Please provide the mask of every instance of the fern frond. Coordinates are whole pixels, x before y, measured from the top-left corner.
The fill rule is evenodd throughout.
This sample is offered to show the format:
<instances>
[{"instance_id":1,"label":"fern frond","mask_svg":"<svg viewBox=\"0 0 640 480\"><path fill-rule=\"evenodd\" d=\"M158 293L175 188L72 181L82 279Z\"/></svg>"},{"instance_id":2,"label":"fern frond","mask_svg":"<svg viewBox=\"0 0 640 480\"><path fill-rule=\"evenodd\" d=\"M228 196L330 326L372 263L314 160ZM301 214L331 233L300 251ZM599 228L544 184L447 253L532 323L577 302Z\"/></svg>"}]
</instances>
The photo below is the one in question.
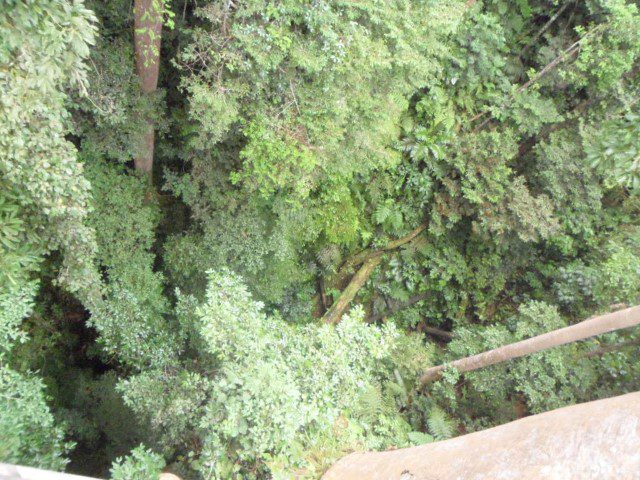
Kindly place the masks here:
<instances>
[{"instance_id":1,"label":"fern frond","mask_svg":"<svg viewBox=\"0 0 640 480\"><path fill-rule=\"evenodd\" d=\"M427 422L429 430L436 440L444 440L452 437L455 431L455 424L449 417L445 411L439 407L435 406L431 408L428 414Z\"/></svg>"}]
</instances>

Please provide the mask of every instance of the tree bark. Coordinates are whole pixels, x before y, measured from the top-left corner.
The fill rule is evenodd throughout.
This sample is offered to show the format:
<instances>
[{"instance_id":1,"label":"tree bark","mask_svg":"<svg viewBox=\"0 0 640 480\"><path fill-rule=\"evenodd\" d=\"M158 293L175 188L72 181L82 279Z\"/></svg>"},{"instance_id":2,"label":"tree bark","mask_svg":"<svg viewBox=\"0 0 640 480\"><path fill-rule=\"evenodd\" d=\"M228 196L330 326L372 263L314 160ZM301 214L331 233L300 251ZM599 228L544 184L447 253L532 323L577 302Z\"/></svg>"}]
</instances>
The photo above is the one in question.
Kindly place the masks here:
<instances>
[{"instance_id":1,"label":"tree bark","mask_svg":"<svg viewBox=\"0 0 640 480\"><path fill-rule=\"evenodd\" d=\"M574 325L540 335L518 342L442 365L430 368L424 372L420 379L420 385L424 386L440 378L445 368L449 366L455 368L461 372L467 372L541 351L550 348L563 345L587 338L640 324L640 306L633 307L589 319Z\"/></svg>"},{"instance_id":2,"label":"tree bark","mask_svg":"<svg viewBox=\"0 0 640 480\"><path fill-rule=\"evenodd\" d=\"M347 271L359 265L362 265L352 278L347 286L325 314L322 319L328 323L335 324L339 322L346 309L354 298L357 293L370 277L380 263L384 254L400 247L412 241L422 232L427 228L427 223L425 222L407 235L391 242L386 246L376 250L369 249L362 252L347 260L343 266L342 270Z\"/></svg>"},{"instance_id":3,"label":"tree bark","mask_svg":"<svg viewBox=\"0 0 640 480\"><path fill-rule=\"evenodd\" d=\"M357 293L370 277L375 269L380 263L382 259L382 255L367 260L353 277L350 282L340 295L338 299L333 303L323 317L323 321L330 324L337 324L341 319L346 309L354 298Z\"/></svg>"},{"instance_id":4,"label":"tree bark","mask_svg":"<svg viewBox=\"0 0 640 480\"><path fill-rule=\"evenodd\" d=\"M140 79L142 92L146 94L152 94L157 88L159 74L162 20L161 4L162 0L134 0L134 42L137 73ZM147 119L146 129L139 142L139 151L134 161L135 169L150 175L152 173L155 143L155 133L153 119Z\"/></svg>"},{"instance_id":5,"label":"tree bark","mask_svg":"<svg viewBox=\"0 0 640 480\"><path fill-rule=\"evenodd\" d=\"M368 249L357 254L347 260L342 268L347 271L365 262L370 259L380 256L387 252L394 250L412 241L427 228L428 225L427 221L405 236L390 242L386 246L379 249Z\"/></svg>"},{"instance_id":6,"label":"tree bark","mask_svg":"<svg viewBox=\"0 0 640 480\"><path fill-rule=\"evenodd\" d=\"M409 448L380 452L351 454L338 461L322 478L326 480L417 480L456 479L475 480L498 479L555 479L572 480L595 479L637 479L640 469L640 391L612 398L567 407L528 417L497 427L448 440Z\"/></svg>"}]
</instances>

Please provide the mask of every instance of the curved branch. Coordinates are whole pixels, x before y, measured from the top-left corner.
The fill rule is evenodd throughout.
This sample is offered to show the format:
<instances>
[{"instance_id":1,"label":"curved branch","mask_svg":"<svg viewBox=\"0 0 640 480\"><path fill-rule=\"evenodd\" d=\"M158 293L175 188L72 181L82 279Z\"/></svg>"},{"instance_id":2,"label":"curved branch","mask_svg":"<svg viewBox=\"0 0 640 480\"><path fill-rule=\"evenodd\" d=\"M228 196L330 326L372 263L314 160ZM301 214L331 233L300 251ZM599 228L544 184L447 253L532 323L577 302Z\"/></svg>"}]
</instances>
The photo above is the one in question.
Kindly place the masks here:
<instances>
[{"instance_id":1,"label":"curved branch","mask_svg":"<svg viewBox=\"0 0 640 480\"><path fill-rule=\"evenodd\" d=\"M425 222L405 236L390 242L388 245L379 249L368 249L361 252L348 259L347 259L342 268L347 270L363 263L370 259L380 256L387 252L394 250L412 241L427 228L429 222Z\"/></svg>"},{"instance_id":2,"label":"curved branch","mask_svg":"<svg viewBox=\"0 0 640 480\"><path fill-rule=\"evenodd\" d=\"M325 314L322 319L327 323L334 324L338 323L349 305L357 293L371 276L382 260L382 256L386 253L396 249L412 241L422 232L428 227L426 221L407 235L391 242L385 247L375 250L366 250L348 260L345 264L345 268L352 268L358 265L363 264L351 279L347 286Z\"/></svg>"}]
</instances>

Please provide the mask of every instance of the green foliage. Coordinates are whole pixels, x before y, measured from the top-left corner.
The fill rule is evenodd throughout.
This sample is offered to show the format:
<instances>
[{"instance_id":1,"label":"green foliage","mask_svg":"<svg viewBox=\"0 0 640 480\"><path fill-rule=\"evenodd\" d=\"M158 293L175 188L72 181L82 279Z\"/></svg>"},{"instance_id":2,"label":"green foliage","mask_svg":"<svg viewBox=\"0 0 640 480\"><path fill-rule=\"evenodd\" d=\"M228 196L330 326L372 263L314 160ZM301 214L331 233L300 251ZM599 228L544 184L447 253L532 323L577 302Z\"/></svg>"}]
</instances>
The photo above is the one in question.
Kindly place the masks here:
<instances>
[{"instance_id":1,"label":"green foliage","mask_svg":"<svg viewBox=\"0 0 640 480\"><path fill-rule=\"evenodd\" d=\"M538 144L535 159L535 172L532 171L532 181L536 187L545 192L549 197L554 199L555 215L558 219L562 228L557 234L567 241L572 242L574 238L586 240L594 236L598 223L598 219L601 214L602 188L597 179L596 173L587 167L587 163L583 155L575 155L580 140L575 138L575 133L570 131L564 131L551 134L548 141Z\"/></svg>"},{"instance_id":2,"label":"green foliage","mask_svg":"<svg viewBox=\"0 0 640 480\"><path fill-rule=\"evenodd\" d=\"M140 153L140 139L148 127L147 119L153 119L161 133L165 128L163 117L159 114L162 104L162 92L156 92L152 95L142 93L135 69L134 50L129 31L126 35L102 38L91 52L91 62L92 68L87 74L88 84L86 94L76 98L72 105L74 116L74 133L81 138L82 151L85 156L107 158L124 163L129 162Z\"/></svg>"},{"instance_id":3,"label":"green foliage","mask_svg":"<svg viewBox=\"0 0 640 480\"><path fill-rule=\"evenodd\" d=\"M34 376L24 376L3 366L0 369L0 435L0 458L2 462L20 464L43 468L55 469L62 469L66 464L64 457L67 451L73 445L64 441L64 432L55 422L46 403L43 393L44 388L42 382Z\"/></svg>"},{"instance_id":4,"label":"green foliage","mask_svg":"<svg viewBox=\"0 0 640 480\"><path fill-rule=\"evenodd\" d=\"M2 188L0 195L0 246L2 253L0 257L0 284L8 288L20 286L28 278L28 274L38 267L42 253L38 248L39 240L34 232L27 231L23 217L24 212L19 203L18 195L12 194L8 188ZM5 187L1 182L0 187Z\"/></svg>"},{"instance_id":5,"label":"green foliage","mask_svg":"<svg viewBox=\"0 0 640 480\"><path fill-rule=\"evenodd\" d=\"M206 300L182 324L192 321L193 345L198 347L202 372L180 373L168 376L163 372L148 371L123 383L120 388L128 405L149 420L160 436L160 444L164 449L179 446L195 434L202 449L193 453L193 468L215 473L215 478L252 477L251 469L270 470L275 477L297 468L317 475L318 460L308 456L308 450L326 442L338 426L346 431L329 448L334 452L363 445L371 448L406 442L410 426L399 417L393 396L386 396L386 408L379 408L362 399L366 415L354 411L354 401L366 387L376 393L395 368L410 370L410 379L416 375L417 368L400 363L401 336L391 325L379 328L361 323L362 311L356 310L336 328L329 326L291 326L277 316L267 316L234 274L210 272ZM316 450L314 454L326 461L326 455ZM188 297L180 301L193 303Z\"/></svg>"},{"instance_id":6,"label":"green foliage","mask_svg":"<svg viewBox=\"0 0 640 480\"><path fill-rule=\"evenodd\" d=\"M132 450L130 455L124 458L121 457L116 459L111 470L111 480L146 480L158 477L165 465L163 458L159 455L145 448L143 444Z\"/></svg>"},{"instance_id":7,"label":"green foliage","mask_svg":"<svg viewBox=\"0 0 640 480\"><path fill-rule=\"evenodd\" d=\"M232 182L236 184L242 181L254 183L259 192L268 199L276 192L285 189L292 189L290 195L295 200L299 197L303 198L308 195L312 182L311 174L316 166L316 160L308 148L294 140L291 145L287 144L287 137L280 138L277 132L273 132L268 129L266 119L257 118L243 130L247 140L247 144L241 153L241 157L248 172L232 172L231 177Z\"/></svg>"},{"instance_id":8,"label":"green foliage","mask_svg":"<svg viewBox=\"0 0 640 480\"><path fill-rule=\"evenodd\" d=\"M640 15L635 1L593 0L566 5L550 0L425 1L421 0L306 1L151 2L165 23L160 51L141 53L160 55L159 90L143 95L135 66L131 2L92 2L72 1L5 1L0 16L0 422L0 460L63 469L69 448L61 424L79 447L70 454L71 466L103 478L114 459L112 478L153 478L167 462L185 478L317 478L337 458L352 451L400 447L443 439L556 407L640 388L635 331L618 332L462 375L451 368L426 393L415 390L420 372L435 360L445 362L566 326L592 314L640 301L638 118ZM356 307L335 327L318 322L359 266L354 259L392 244L423 224L427 228L400 248L388 248L355 300ZM155 127L154 175L145 178L131 169L149 124ZM432 337L424 327L437 327L453 335Z\"/></svg>"},{"instance_id":9,"label":"green foliage","mask_svg":"<svg viewBox=\"0 0 640 480\"><path fill-rule=\"evenodd\" d=\"M600 171L605 178L607 187L623 186L637 192L640 187L640 145L638 141L640 130L640 115L634 112L630 112L625 115L601 123L586 130L584 135L585 147L587 154L592 166Z\"/></svg>"},{"instance_id":10,"label":"green foliage","mask_svg":"<svg viewBox=\"0 0 640 480\"><path fill-rule=\"evenodd\" d=\"M600 254L596 257L585 261L577 260L562 267L555 276L555 292L559 303L566 308L575 309L579 312L585 312L590 308L597 307L602 308L616 303L629 304L636 304L640 299L640 280L638 276L640 269L640 254L636 241L622 241L618 239L602 245Z\"/></svg>"},{"instance_id":11,"label":"green foliage","mask_svg":"<svg viewBox=\"0 0 640 480\"><path fill-rule=\"evenodd\" d=\"M304 246L318 242L320 249L334 244L351 248L372 235L360 197L370 174L395 167L402 159L393 146L400 132L398 124L415 89L427 85L439 67L436 60L447 52L443 39L454 31L463 2L386 2L374 0L354 4L325 1L309 6L291 0L274 5L258 0L232 6L206 2L195 11L200 22L178 60L183 71L182 85L189 98L189 115L194 124L188 127L192 171L189 179L201 193L195 198L184 196L205 236L202 241L215 257L225 257L223 262L249 278L262 298L279 301L316 274L305 258ZM254 237L248 257L230 258L225 251ZM273 292L271 283L265 286L259 279L277 277L284 287ZM280 251L274 251L269 243L274 237ZM211 238L210 231L216 231L216 242Z\"/></svg>"},{"instance_id":12,"label":"green foliage","mask_svg":"<svg viewBox=\"0 0 640 480\"><path fill-rule=\"evenodd\" d=\"M65 139L67 114L63 106L66 96L63 90L69 83L83 89L86 68L84 62L93 41L95 16L81 3L35 1L31 2L9 2L0 15L0 62L4 66L0 75L0 111L3 119L0 123L0 135L3 139L0 154L0 167L3 189L20 193L17 202L29 220L24 231L45 230L40 246L48 251L59 248L65 252L64 262L60 277L70 289L94 296L98 285L91 262L95 246L92 233L84 223L88 210L89 185L82 174L82 168L76 160L74 146Z\"/></svg>"},{"instance_id":13,"label":"green foliage","mask_svg":"<svg viewBox=\"0 0 640 480\"><path fill-rule=\"evenodd\" d=\"M574 66L578 76L584 76L577 83L584 85L588 81L594 82L596 90L605 91L614 86L617 80L631 70L637 57L640 53L640 36L638 29L640 18L637 5L623 0L600 0L592 2L589 6L592 15L600 17L601 24L587 31L582 25L576 28L583 38L580 53Z\"/></svg>"},{"instance_id":14,"label":"green foliage","mask_svg":"<svg viewBox=\"0 0 640 480\"><path fill-rule=\"evenodd\" d=\"M175 338L165 317L169 307L163 293L163 276L153 269L155 257L151 250L154 240L154 231L159 220L159 208L147 196L147 187L144 179L128 174L120 167L102 164L95 160L89 160L87 175L93 183L94 208L88 219L89 223L95 230L98 247L97 258L99 264L105 272L106 298L99 308L94 310L91 321L101 335L100 340L109 352L117 352L121 360L140 368L148 364L160 365L168 362L180 347L179 339Z\"/></svg>"},{"instance_id":15,"label":"green foliage","mask_svg":"<svg viewBox=\"0 0 640 480\"><path fill-rule=\"evenodd\" d=\"M453 436L455 431L455 427L452 421L442 409L436 406L430 409L428 416L427 422L430 432L436 440L445 440Z\"/></svg>"},{"instance_id":16,"label":"green foliage","mask_svg":"<svg viewBox=\"0 0 640 480\"><path fill-rule=\"evenodd\" d=\"M46 402L45 389L41 380L31 373L23 374L9 367L12 356L12 351L16 344L27 342L26 332L20 328L24 318L31 314L33 307L33 301L37 288L37 282L27 280L29 271L24 263L12 264L15 274L3 276L0 282L0 461L4 462L30 465L38 467L58 469L63 468L66 463L65 456L72 444L65 441L65 434L60 425L55 422Z\"/></svg>"},{"instance_id":17,"label":"green foliage","mask_svg":"<svg viewBox=\"0 0 640 480\"><path fill-rule=\"evenodd\" d=\"M95 32L94 15L80 2L4 1L0 17L0 175L0 305L0 409L0 460L60 470L66 463L64 457L71 444L65 442L63 429L55 422L46 401L43 383L30 372L21 373L12 369L11 351L15 342L26 341L25 332L20 329L22 320L31 313L38 284L33 277L40 266L44 254L61 249L63 257L58 279L69 289L77 292L89 302L98 302L100 287L92 262L95 246L93 234L85 222L88 211L89 186L75 157L75 148L66 138L68 117L64 107L66 87L83 88L85 83L85 61Z\"/></svg>"}]
</instances>

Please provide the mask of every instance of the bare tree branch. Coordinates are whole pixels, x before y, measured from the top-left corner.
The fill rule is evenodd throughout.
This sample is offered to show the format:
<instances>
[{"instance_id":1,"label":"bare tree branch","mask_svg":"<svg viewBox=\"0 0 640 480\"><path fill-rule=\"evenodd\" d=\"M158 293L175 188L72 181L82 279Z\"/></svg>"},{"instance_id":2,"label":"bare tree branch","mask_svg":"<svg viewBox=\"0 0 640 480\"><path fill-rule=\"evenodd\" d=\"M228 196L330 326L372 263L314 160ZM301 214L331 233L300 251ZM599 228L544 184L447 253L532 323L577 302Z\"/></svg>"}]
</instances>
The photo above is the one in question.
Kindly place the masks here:
<instances>
[{"instance_id":1,"label":"bare tree branch","mask_svg":"<svg viewBox=\"0 0 640 480\"><path fill-rule=\"evenodd\" d=\"M632 327L640 324L640 305L589 319L574 325L540 335L518 342L438 366L427 369L418 381L422 387L440 378L445 368L452 367L461 372L471 371L524 356L541 351L617 330Z\"/></svg>"},{"instance_id":2,"label":"bare tree branch","mask_svg":"<svg viewBox=\"0 0 640 480\"><path fill-rule=\"evenodd\" d=\"M363 263L368 260L382 255L387 252L394 250L412 241L427 228L428 224L429 223L425 222L405 236L392 241L384 247L377 249L368 249L361 252L346 260L342 268L343 269L348 270Z\"/></svg>"}]
</instances>

